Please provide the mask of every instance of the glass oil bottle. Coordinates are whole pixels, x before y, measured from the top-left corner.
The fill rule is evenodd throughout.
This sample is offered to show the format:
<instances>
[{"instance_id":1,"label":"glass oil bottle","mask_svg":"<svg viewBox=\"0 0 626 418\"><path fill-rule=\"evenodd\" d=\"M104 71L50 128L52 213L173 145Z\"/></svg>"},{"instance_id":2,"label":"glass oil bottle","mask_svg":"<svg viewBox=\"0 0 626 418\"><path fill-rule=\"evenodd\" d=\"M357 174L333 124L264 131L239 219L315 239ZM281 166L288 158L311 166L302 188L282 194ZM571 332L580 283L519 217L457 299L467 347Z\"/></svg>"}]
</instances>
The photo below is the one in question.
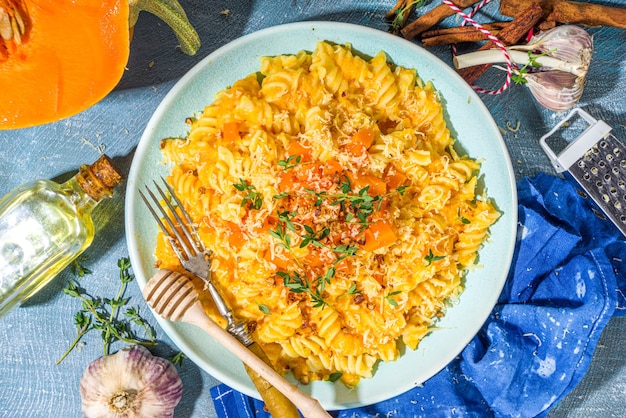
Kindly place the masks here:
<instances>
[{"instance_id":1,"label":"glass oil bottle","mask_svg":"<svg viewBox=\"0 0 626 418\"><path fill-rule=\"evenodd\" d=\"M92 242L95 231L91 213L101 200L111 196L115 187L121 182L121 176L108 156L103 155L91 165L82 165L76 175L62 184L47 180L32 181L16 188L0 200L0 318L13 308L35 293L48 283L86 249Z\"/></svg>"}]
</instances>

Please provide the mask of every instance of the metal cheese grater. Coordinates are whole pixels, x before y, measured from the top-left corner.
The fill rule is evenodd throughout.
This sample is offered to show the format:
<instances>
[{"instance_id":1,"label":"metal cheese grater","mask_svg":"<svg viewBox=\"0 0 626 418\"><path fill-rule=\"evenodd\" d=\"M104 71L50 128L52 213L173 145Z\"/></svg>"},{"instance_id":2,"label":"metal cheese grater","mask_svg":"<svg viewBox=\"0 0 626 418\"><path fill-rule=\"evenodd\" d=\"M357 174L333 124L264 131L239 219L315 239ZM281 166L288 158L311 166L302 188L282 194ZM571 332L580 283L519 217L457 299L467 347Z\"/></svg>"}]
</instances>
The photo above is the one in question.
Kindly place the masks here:
<instances>
[{"instance_id":1,"label":"metal cheese grater","mask_svg":"<svg viewBox=\"0 0 626 418\"><path fill-rule=\"evenodd\" d=\"M556 171L560 173L567 171L572 175L584 190L624 235L626 235L626 148L619 139L610 133L611 127L602 120L597 120L581 109L577 108L572 111L550 131L540 139L540 145L548 156ZM572 141L557 155L547 143L547 139L576 114L585 120L590 125L577 138Z\"/></svg>"}]
</instances>

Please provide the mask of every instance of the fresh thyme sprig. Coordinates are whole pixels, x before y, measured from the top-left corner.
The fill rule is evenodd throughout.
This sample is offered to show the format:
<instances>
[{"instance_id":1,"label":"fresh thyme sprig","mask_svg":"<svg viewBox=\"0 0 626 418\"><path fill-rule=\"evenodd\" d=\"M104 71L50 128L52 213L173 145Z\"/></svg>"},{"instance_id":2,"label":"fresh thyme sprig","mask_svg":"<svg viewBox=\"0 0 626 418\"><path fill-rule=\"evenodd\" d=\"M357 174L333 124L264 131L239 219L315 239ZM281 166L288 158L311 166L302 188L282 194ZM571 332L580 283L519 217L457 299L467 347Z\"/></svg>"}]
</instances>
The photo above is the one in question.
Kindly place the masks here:
<instances>
[{"instance_id":1,"label":"fresh thyme sprig","mask_svg":"<svg viewBox=\"0 0 626 418\"><path fill-rule=\"evenodd\" d=\"M288 251L292 252L291 241L291 236L288 234L287 229L284 223L278 223L275 229L269 231L271 236L275 238L279 241L278 246L282 247Z\"/></svg>"},{"instance_id":2,"label":"fresh thyme sprig","mask_svg":"<svg viewBox=\"0 0 626 418\"><path fill-rule=\"evenodd\" d=\"M322 307L327 305L323 298L322 293L324 289L326 279L318 279L316 284L312 285L306 278L304 275L297 271L285 272L280 271L276 274L283 279L283 284L290 292L298 294L304 293L308 293L315 308Z\"/></svg>"},{"instance_id":3,"label":"fresh thyme sprig","mask_svg":"<svg viewBox=\"0 0 626 418\"><path fill-rule=\"evenodd\" d=\"M337 264L346 258L349 257L356 255L357 252L359 248L355 246L345 245L341 245L339 246L331 249L337 255L337 257L334 261L334 264Z\"/></svg>"},{"instance_id":4,"label":"fresh thyme sprig","mask_svg":"<svg viewBox=\"0 0 626 418\"><path fill-rule=\"evenodd\" d=\"M240 182L233 185L237 191L243 192L247 192L244 196L241 203L242 207L246 206L250 209L260 210L263 202L262 197L260 193L256 191L256 186L248 184L246 180L240 178Z\"/></svg>"},{"instance_id":5,"label":"fresh thyme sprig","mask_svg":"<svg viewBox=\"0 0 626 418\"><path fill-rule=\"evenodd\" d=\"M310 245L327 249L333 252L337 257L334 261L335 265L347 257L354 256L358 250L358 247L343 244L333 248L322 242L329 236L331 232L330 228L325 227L318 231L307 225L303 225L304 233L299 237L303 239L300 241L299 248L304 248ZM289 251L297 262L297 258L293 252L292 241L291 236L288 231L298 232L297 226L293 223L293 219L296 215L296 211L292 212L286 211L278 212L278 218L281 222L277 224L275 229L269 231L271 236L279 241L277 245Z\"/></svg>"},{"instance_id":6,"label":"fresh thyme sprig","mask_svg":"<svg viewBox=\"0 0 626 418\"><path fill-rule=\"evenodd\" d=\"M78 344L84 335L93 330L101 331L104 355L108 355L112 344L116 341L123 341L130 344L138 344L146 346L156 346L156 334L154 329L140 314L138 307L128 307L123 314L124 319L119 317L120 310L128 304L130 300L125 294L128 284L134 280L134 275L130 273L131 266L129 258L120 258L118 262L120 286L116 295L113 299L92 296L81 287L76 280L69 280L63 291L69 296L80 299L82 303L82 308L74 314L74 322L77 329L77 335L67 350L55 364L60 364ZM139 338L132 328L132 324L140 327L146 336L145 338ZM76 277L83 277L87 269L76 269Z\"/></svg>"},{"instance_id":7,"label":"fresh thyme sprig","mask_svg":"<svg viewBox=\"0 0 626 418\"><path fill-rule=\"evenodd\" d=\"M294 293L308 293L310 297L314 307L323 307L327 305L322 295L327 285L329 285L335 276L337 270L336 265L347 257L354 256L358 250L358 246L342 245L332 248L320 242L330 234L330 228L324 228L320 231L316 231L312 228L308 226L304 226L306 233L301 236L303 239L300 244L300 249L310 245L331 250L336 256L332 266L328 268L324 274L317 277L315 281L315 285L311 285L304 275L296 270L288 272L278 271L277 275L283 279L284 286L290 291ZM270 234L279 241L278 245L284 248L290 252L296 262L297 267L302 268L302 264L297 258L293 252L290 235L287 233L287 229L292 229L285 223L279 223L275 230L270 230ZM354 289L355 294L359 292Z\"/></svg>"},{"instance_id":8,"label":"fresh thyme sprig","mask_svg":"<svg viewBox=\"0 0 626 418\"><path fill-rule=\"evenodd\" d=\"M291 155L285 160L280 160L276 163L281 167L282 167L284 171L286 171L299 165L302 163L302 156L300 155Z\"/></svg>"},{"instance_id":9,"label":"fresh thyme sprig","mask_svg":"<svg viewBox=\"0 0 626 418\"><path fill-rule=\"evenodd\" d=\"M434 262L445 258L445 256L438 256L433 254L432 249L429 249L429 253L424 258L427 263L427 267L431 265Z\"/></svg>"},{"instance_id":10,"label":"fresh thyme sprig","mask_svg":"<svg viewBox=\"0 0 626 418\"><path fill-rule=\"evenodd\" d=\"M316 231L308 225L303 225L305 232L303 235L301 235L302 240L300 244L300 248L304 248L310 244L322 248L329 248L321 242L327 237L328 237L331 231L330 228L326 227L322 228L320 231Z\"/></svg>"}]
</instances>

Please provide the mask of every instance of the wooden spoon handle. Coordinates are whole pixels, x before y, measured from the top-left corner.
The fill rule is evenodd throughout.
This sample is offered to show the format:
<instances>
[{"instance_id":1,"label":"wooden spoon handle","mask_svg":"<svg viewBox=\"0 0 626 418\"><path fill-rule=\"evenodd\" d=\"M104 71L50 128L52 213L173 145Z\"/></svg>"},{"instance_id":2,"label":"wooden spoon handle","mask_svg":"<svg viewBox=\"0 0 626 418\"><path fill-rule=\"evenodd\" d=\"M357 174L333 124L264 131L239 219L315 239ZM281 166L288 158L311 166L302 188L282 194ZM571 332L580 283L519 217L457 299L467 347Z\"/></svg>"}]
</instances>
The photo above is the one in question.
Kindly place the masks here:
<instances>
[{"instance_id":1,"label":"wooden spoon handle","mask_svg":"<svg viewBox=\"0 0 626 418\"><path fill-rule=\"evenodd\" d=\"M235 338L208 317L200 303L196 301L193 305L188 308L181 321L195 325L205 331L219 342L242 361L246 365L273 386L295 405L302 413L307 418L327 418L331 416L325 411L317 400L303 393L285 379L270 366L263 361Z\"/></svg>"}]
</instances>

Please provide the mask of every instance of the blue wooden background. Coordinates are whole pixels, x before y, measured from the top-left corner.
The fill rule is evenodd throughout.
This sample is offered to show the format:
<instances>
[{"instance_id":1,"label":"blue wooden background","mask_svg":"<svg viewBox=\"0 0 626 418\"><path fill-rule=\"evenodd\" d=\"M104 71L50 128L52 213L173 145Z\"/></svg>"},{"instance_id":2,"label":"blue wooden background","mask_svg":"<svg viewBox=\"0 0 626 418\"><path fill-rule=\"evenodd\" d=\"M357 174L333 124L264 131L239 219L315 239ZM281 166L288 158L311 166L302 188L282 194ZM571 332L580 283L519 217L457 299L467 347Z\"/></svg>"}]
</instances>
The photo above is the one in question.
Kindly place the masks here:
<instances>
[{"instance_id":1,"label":"blue wooden background","mask_svg":"<svg viewBox=\"0 0 626 418\"><path fill-rule=\"evenodd\" d=\"M141 15L136 28L127 71L116 89L100 103L75 117L37 128L0 132L0 197L27 180L42 178L62 180L74 174L80 164L89 163L97 158L101 149L113 156L124 173L128 172L135 148L150 117L160 101L177 80L197 62L217 48L243 35L270 26L304 20L328 20L355 23L383 30L389 27L383 16L395 4L395 0L376 1L370 0L259 0L255 1L199 0L180 0L204 43L196 57L187 57L175 49L176 39L166 25L147 13ZM54 365L76 335L72 316L79 307L78 302L61 292L66 280L73 277L68 269L44 290L0 321L0 417L80 417L79 379L85 367L103 353L100 337L95 331L87 335L78 348L60 365ZM551 417L600 417L623 416L626 409L626 317L613 319L604 332L588 374L578 388L549 413ZM554 173L537 140L563 116L538 107L525 87L515 86L499 96L482 96L497 124L502 127L519 125L519 130L504 135L518 179L541 172ZM591 114L612 126L617 137L626 138L626 29L590 28L595 40L595 53L581 105ZM83 285L95 295L113 296L118 286L117 260L128 255L124 234L123 185L113 198L97 207L96 219L99 230L95 240L81 260L93 273L80 280ZM176 417L214 417L215 413L209 390L217 381L188 360L180 369L184 384L184 397L176 412ZM165 357L178 350L161 330L157 329L160 345L153 351ZM155 325L135 283L131 283L128 294L132 305L137 305ZM498 1L494 0L477 19L498 20ZM498 88L502 79L494 69L493 76L482 81L484 87ZM439 47L431 50L445 61L451 63L449 47ZM613 0L602 3L625 6L624 0ZM458 25L458 18L447 19L445 25ZM432 2L420 10L426 10L439 2Z\"/></svg>"}]
</instances>

